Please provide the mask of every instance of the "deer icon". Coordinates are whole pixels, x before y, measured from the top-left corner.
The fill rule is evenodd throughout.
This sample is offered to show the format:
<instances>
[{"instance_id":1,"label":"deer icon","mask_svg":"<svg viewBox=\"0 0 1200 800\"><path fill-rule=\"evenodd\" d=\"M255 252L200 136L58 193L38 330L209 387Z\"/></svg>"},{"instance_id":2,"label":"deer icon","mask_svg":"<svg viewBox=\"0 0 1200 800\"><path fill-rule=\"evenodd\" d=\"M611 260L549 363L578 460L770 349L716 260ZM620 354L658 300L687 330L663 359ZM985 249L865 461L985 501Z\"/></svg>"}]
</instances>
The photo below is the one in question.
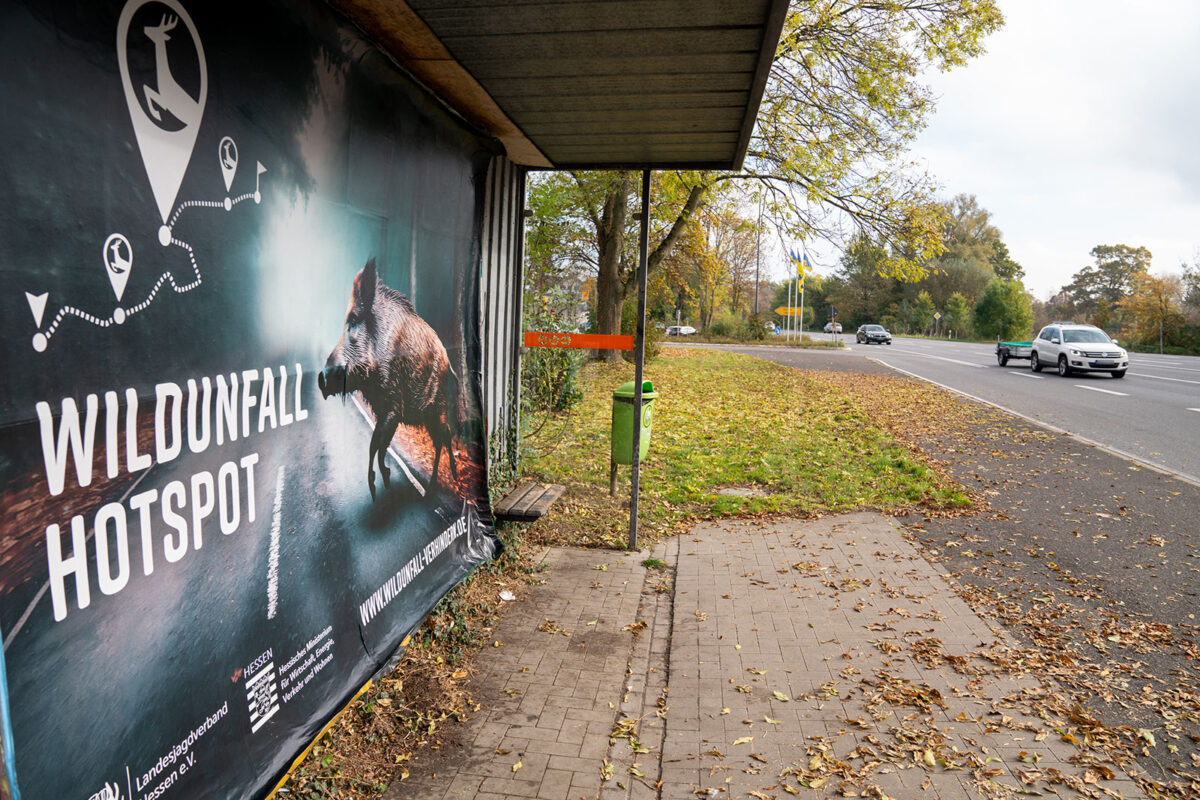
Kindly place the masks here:
<instances>
[{"instance_id":1,"label":"deer icon","mask_svg":"<svg viewBox=\"0 0 1200 800\"><path fill-rule=\"evenodd\" d=\"M153 89L147 85L142 85L150 114L155 120L162 122L161 110L167 110L188 128L199 122L202 110L201 104L179 85L171 73L166 46L166 42L171 38L169 32L178 25L178 17L171 15L164 15L158 26L145 26L144 33L155 44L156 74L157 88Z\"/></svg>"},{"instance_id":2,"label":"deer icon","mask_svg":"<svg viewBox=\"0 0 1200 800\"><path fill-rule=\"evenodd\" d=\"M125 273L131 265L132 260L124 258L121 251L123 243L122 239L115 239L109 246L111 253L111 257L108 262L108 268L115 274L119 275Z\"/></svg>"}]
</instances>

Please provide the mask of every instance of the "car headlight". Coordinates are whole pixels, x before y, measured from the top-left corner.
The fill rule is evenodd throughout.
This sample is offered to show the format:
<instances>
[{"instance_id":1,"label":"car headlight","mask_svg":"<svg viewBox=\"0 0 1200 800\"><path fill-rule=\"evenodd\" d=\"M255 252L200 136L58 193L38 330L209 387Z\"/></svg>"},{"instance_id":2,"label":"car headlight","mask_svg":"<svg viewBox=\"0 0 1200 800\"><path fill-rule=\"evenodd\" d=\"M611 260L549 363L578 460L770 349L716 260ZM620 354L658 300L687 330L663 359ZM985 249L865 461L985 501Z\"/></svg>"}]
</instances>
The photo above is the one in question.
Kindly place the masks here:
<instances>
[{"instance_id":1,"label":"car headlight","mask_svg":"<svg viewBox=\"0 0 1200 800\"><path fill-rule=\"evenodd\" d=\"M1080 351L1076 349L1072 348L1068 350L1070 354L1075 356L1079 356L1080 355Z\"/></svg>"}]
</instances>

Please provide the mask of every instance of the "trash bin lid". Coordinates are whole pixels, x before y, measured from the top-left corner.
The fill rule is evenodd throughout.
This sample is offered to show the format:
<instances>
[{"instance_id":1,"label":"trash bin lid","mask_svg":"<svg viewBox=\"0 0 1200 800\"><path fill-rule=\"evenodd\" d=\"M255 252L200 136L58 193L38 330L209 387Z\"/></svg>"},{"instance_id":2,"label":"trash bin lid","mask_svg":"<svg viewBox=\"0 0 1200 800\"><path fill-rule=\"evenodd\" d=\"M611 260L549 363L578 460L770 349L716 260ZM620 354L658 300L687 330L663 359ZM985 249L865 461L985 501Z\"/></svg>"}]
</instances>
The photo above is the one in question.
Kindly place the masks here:
<instances>
[{"instance_id":1,"label":"trash bin lid","mask_svg":"<svg viewBox=\"0 0 1200 800\"><path fill-rule=\"evenodd\" d=\"M631 400L635 397L635 381L629 381L619 386L613 393L613 398L627 398ZM643 392L642 396L644 400L652 400L657 398L658 394L654 389L652 382L649 380L643 380Z\"/></svg>"}]
</instances>

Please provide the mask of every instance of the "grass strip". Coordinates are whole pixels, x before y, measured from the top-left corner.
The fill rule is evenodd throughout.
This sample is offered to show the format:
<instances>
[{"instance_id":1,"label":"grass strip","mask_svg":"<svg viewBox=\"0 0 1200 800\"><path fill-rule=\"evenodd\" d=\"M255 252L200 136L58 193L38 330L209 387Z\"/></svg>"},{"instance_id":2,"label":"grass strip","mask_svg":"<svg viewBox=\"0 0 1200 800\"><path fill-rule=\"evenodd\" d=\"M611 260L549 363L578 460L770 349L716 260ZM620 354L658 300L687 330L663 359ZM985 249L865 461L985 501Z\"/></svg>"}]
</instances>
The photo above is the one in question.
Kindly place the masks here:
<instances>
[{"instance_id":1,"label":"grass strip","mask_svg":"<svg viewBox=\"0 0 1200 800\"><path fill-rule=\"evenodd\" d=\"M873 408L886 404L905 382L884 378L866 398L838 382L743 355L716 351L669 349L646 368L660 396L654 408L650 453L642 466L639 528L648 541L682 531L695 520L723 517L810 516L868 507L893 512L908 510L960 512L973 507L972 497L911 445L904 442L873 418ZM627 538L629 469L623 466L617 497L608 496L612 389L630 377L627 364L588 364L582 376L585 398L573 411L551 419L534 418L529 426L539 433L525 440L524 471L545 481L566 484L567 492L554 509L551 520L532 529L531 534L544 543L621 548ZM928 401L928 389L919 400L904 396L906 407Z\"/></svg>"}]
</instances>

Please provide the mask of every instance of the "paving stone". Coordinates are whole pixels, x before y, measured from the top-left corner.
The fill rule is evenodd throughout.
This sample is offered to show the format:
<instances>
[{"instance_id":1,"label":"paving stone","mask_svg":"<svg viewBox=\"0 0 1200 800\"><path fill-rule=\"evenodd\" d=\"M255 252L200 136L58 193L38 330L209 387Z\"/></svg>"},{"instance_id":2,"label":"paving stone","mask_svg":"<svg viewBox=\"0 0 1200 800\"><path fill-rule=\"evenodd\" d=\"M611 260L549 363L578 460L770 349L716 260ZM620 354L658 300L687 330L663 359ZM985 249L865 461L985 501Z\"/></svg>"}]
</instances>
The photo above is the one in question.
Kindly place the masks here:
<instances>
[{"instance_id":1,"label":"paving stone","mask_svg":"<svg viewBox=\"0 0 1200 800\"><path fill-rule=\"evenodd\" d=\"M508 608L495 633L509 651L472 677L472 688L488 707L467 723L469 748L445 748L440 757L411 766L412 777L389 788L385 799L443 797L480 799L525 797L552 800L695 800L699 789L721 789L715 797L779 796L780 772L793 765L805 769L819 748L861 770L861 789L874 786L894 798L974 799L1020 789L1021 752L1039 754L1037 767L1079 776L1084 769L1070 761L1077 751L1050 730L1055 723L1025 713L1024 694L1046 691L1037 677L992 674L990 663L973 654L1006 637L974 614L936 567L925 562L892 521L876 514L860 513L812 521L704 523L654 549L653 556L669 565L665 574L641 566L648 554L552 549L545 554L547 583L532 590L527 601ZM920 761L922 747L955 748L1002 772L992 778L1000 790L980 788L968 770L927 769ZM914 642L940 643L941 654L965 657L981 674L959 675L951 664L917 659ZM1143 798L1134 782L1119 771L1098 788L1129 798ZM894 748L902 765L883 759L869 770L855 749L870 742L873 749ZM536 630L547 618L574 635L568 637ZM1064 785L1034 787L1046 795L1078 796ZM621 629L639 619L647 623L637 637ZM635 751L632 740L618 724L632 727L642 752ZM513 699L499 693L503 686L521 690ZM666 578L672 587L664 593L652 589ZM517 756L524 767L510 772Z\"/></svg>"}]
</instances>

